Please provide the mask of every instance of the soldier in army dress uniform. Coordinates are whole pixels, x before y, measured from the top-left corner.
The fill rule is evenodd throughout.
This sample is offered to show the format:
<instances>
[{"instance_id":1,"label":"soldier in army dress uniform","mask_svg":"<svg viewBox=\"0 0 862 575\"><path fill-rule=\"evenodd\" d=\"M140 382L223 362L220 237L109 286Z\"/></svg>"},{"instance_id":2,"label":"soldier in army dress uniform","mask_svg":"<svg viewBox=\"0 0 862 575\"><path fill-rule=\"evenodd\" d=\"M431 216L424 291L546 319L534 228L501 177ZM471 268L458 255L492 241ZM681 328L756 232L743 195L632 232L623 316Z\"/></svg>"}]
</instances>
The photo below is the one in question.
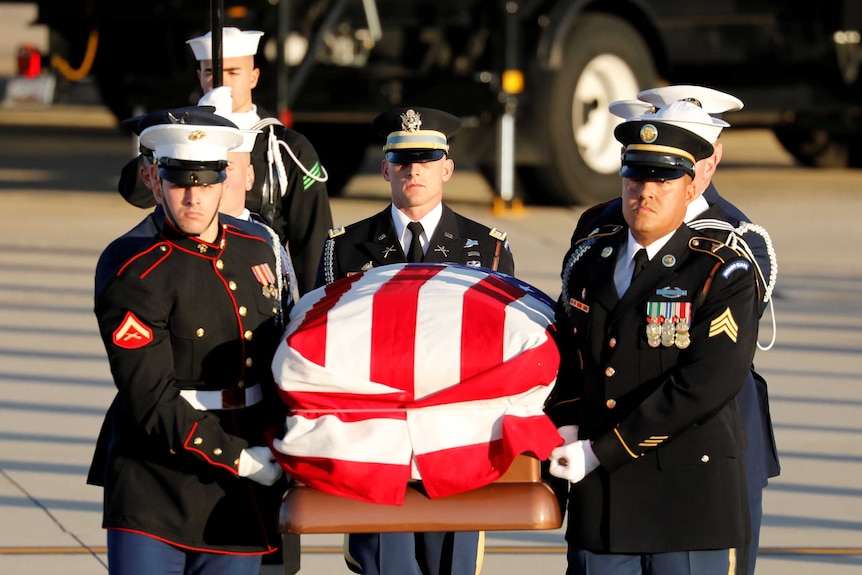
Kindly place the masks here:
<instances>
[{"instance_id":1,"label":"soldier in army dress uniform","mask_svg":"<svg viewBox=\"0 0 862 575\"><path fill-rule=\"evenodd\" d=\"M200 112L176 118L177 123L152 125L141 133L141 143L154 151L153 189L164 215L150 223L156 229L147 240L140 235L120 249L107 248L112 257L101 259L96 276L104 278L96 295L95 311L118 391L100 435L89 481L105 487L103 525L107 530L110 573L259 573L261 555L278 548L277 509L284 487L281 470L268 447L268 434L283 433L284 410L272 379L270 363L281 334L275 253L267 239L244 231L218 214L228 151L242 143L242 135L230 121L210 113Z\"/></svg>"},{"instance_id":2,"label":"soldier in army dress uniform","mask_svg":"<svg viewBox=\"0 0 862 575\"><path fill-rule=\"evenodd\" d=\"M443 202L443 185L452 177L454 162L448 155L448 139L460 126L460 119L439 110L415 107L394 109L379 115L374 121L374 130L386 140L381 168L384 179L390 183L392 203L380 213L359 222L332 230L326 243L318 274L318 286L374 267L406 262L441 262L488 268L514 275L514 265L505 233L485 226L457 214ZM442 533L415 533L349 534L346 558L350 569L365 575L475 575L481 565L483 546L479 533L474 532Z\"/></svg>"},{"instance_id":3,"label":"soldier in army dress uniform","mask_svg":"<svg viewBox=\"0 0 862 575\"><path fill-rule=\"evenodd\" d=\"M665 123L657 119L631 120L619 125L614 134L625 147L622 159L622 221L597 222L581 237L575 237L563 263L561 295L557 307L558 335L562 361L556 387L546 408L566 442L551 453L550 474L569 481L567 532L569 574L601 573L683 575L728 573L734 570L736 550L748 540L749 531L743 450L744 434L735 398L745 382L756 346L759 303L753 265L742 253L683 224L686 208L696 197L695 163L713 154L712 144L681 122Z\"/></svg>"}]
</instances>

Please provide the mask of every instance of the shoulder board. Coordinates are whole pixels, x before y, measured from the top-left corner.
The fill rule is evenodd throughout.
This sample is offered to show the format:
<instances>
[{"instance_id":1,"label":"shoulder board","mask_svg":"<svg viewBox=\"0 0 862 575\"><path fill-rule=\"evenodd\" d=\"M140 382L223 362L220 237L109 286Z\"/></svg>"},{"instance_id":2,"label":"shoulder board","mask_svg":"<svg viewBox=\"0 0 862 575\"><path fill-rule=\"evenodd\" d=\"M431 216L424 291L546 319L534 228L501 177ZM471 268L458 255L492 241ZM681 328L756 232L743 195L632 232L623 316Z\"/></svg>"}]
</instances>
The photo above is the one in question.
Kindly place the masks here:
<instances>
[{"instance_id":1,"label":"shoulder board","mask_svg":"<svg viewBox=\"0 0 862 575\"><path fill-rule=\"evenodd\" d=\"M620 225L616 225L608 224L595 228L586 236L575 241L575 246L585 241L613 235L619 232L625 228Z\"/></svg>"},{"instance_id":2,"label":"shoulder board","mask_svg":"<svg viewBox=\"0 0 862 575\"><path fill-rule=\"evenodd\" d=\"M689 241L689 248L694 251L708 254L722 263L739 258L747 259L744 253L730 246L719 240L711 238L699 236L694 236Z\"/></svg>"},{"instance_id":3,"label":"shoulder board","mask_svg":"<svg viewBox=\"0 0 862 575\"><path fill-rule=\"evenodd\" d=\"M346 231L344 226L340 226L336 228L334 228L329 230L328 234L329 238L334 238L338 236L343 235Z\"/></svg>"},{"instance_id":4,"label":"shoulder board","mask_svg":"<svg viewBox=\"0 0 862 575\"><path fill-rule=\"evenodd\" d=\"M492 228L489 232L489 235L499 241L505 241L506 237L507 237L507 233L496 228Z\"/></svg>"}]
</instances>

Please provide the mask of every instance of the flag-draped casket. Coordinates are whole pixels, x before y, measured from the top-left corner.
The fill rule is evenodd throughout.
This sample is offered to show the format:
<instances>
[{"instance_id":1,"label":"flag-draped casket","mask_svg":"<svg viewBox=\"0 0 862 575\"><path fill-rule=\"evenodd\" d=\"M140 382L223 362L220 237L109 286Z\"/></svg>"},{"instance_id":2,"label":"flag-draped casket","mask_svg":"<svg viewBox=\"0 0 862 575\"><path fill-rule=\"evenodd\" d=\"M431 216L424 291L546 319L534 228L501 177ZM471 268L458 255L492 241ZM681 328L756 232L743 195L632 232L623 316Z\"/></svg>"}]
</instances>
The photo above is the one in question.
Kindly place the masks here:
<instances>
[{"instance_id":1,"label":"flag-draped casket","mask_svg":"<svg viewBox=\"0 0 862 575\"><path fill-rule=\"evenodd\" d=\"M276 456L288 474L305 484L329 493L377 503L401 504L410 478L420 478L429 497L442 497L490 484L506 471L517 454L530 453L543 460L562 440L541 408L555 380L559 364L559 354L550 333L553 328L553 302L540 291L512 277L479 268L441 264L393 264L358 273L306 294L295 306L283 340L273 360L273 372L282 397L290 408L285 435L272 443Z\"/></svg>"}]
</instances>

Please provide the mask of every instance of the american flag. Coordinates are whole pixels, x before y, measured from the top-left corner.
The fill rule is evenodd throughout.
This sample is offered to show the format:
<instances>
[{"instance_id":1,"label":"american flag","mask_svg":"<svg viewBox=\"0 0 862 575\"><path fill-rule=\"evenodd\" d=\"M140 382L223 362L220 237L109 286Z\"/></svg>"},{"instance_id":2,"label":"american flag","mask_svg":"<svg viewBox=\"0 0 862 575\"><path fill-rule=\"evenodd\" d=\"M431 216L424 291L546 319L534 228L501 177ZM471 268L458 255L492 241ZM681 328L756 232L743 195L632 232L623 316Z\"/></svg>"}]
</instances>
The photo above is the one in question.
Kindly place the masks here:
<instances>
[{"instance_id":1,"label":"american flag","mask_svg":"<svg viewBox=\"0 0 862 575\"><path fill-rule=\"evenodd\" d=\"M398 264L375 268L343 279L304 295L293 309L285 337L273 360L273 372L282 396L290 408L285 436L274 441L273 448L285 471L300 482L329 493L384 504L402 504L409 479L421 479L429 497L443 497L489 484L505 472L518 453L530 453L543 460L563 441L541 408L557 376L559 354L552 338L553 302L538 290L511 277L482 269L450 264Z\"/></svg>"}]
</instances>

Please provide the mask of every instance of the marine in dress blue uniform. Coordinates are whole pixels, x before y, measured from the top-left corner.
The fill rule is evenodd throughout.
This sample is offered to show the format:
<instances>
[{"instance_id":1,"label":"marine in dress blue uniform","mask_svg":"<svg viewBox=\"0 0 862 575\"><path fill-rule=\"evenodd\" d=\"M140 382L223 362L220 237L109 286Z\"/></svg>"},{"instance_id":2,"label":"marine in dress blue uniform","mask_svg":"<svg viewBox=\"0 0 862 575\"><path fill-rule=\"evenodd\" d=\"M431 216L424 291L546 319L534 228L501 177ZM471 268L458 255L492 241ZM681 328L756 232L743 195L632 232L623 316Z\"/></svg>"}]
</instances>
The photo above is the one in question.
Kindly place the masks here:
<instances>
[{"instance_id":1,"label":"marine in dress blue uniform","mask_svg":"<svg viewBox=\"0 0 862 575\"><path fill-rule=\"evenodd\" d=\"M557 307L558 337L562 361L556 387L546 407L567 443L551 454L550 473L570 481L566 539L569 547L567 573L663 574L726 573L734 568L735 550L748 540L748 518L743 449L745 438L735 398L742 388L756 347L758 295L752 263L740 252L683 225L684 208L663 236L642 242L649 259L626 287L635 245L647 236L634 207L650 212L651 203L641 190L683 179L688 201L694 197L694 165L714 151L708 141L680 125L641 120L622 123L614 133L623 144L623 222L616 211L610 222L594 219L585 235L576 235L563 263L561 296Z\"/></svg>"},{"instance_id":2,"label":"marine in dress blue uniform","mask_svg":"<svg viewBox=\"0 0 862 575\"><path fill-rule=\"evenodd\" d=\"M415 240L421 242L421 258L416 261L454 263L493 269L513 276L514 266L505 233L488 227L457 214L442 202L442 185L427 195L434 198L419 211L411 211L410 199L404 197L390 170L412 169L412 164L427 164L427 169L436 169L442 161L445 173L451 174L451 161L448 157L448 138L461 126L458 118L438 110L416 107L391 110L380 115L374 121L375 130L386 140L382 170L393 186L393 203L380 213L359 222L332 230L325 244L318 274L317 285L324 285L352 274L383 265L407 262L409 249L414 239L407 226L411 220L423 223L423 230ZM473 575L480 570L485 538L478 532L435 532L431 533L373 533L349 534L345 546L345 558L352 571L366 575Z\"/></svg>"},{"instance_id":3,"label":"marine in dress blue uniform","mask_svg":"<svg viewBox=\"0 0 862 575\"><path fill-rule=\"evenodd\" d=\"M261 555L278 548L277 509L285 486L268 446L268 433L280 433L285 414L268 366L281 335L275 252L262 236L250 234L217 215L218 195L211 207L206 231L191 230L167 199L167 194L220 194L228 150L243 140L233 123L207 112L172 115L171 124L152 126L142 132L142 143L155 151L163 215L152 217L108 248L98 264L95 311L118 392L104 423L88 481L105 487L103 525L108 531L109 571L131 573L163 572L258 573Z\"/></svg>"}]
</instances>

